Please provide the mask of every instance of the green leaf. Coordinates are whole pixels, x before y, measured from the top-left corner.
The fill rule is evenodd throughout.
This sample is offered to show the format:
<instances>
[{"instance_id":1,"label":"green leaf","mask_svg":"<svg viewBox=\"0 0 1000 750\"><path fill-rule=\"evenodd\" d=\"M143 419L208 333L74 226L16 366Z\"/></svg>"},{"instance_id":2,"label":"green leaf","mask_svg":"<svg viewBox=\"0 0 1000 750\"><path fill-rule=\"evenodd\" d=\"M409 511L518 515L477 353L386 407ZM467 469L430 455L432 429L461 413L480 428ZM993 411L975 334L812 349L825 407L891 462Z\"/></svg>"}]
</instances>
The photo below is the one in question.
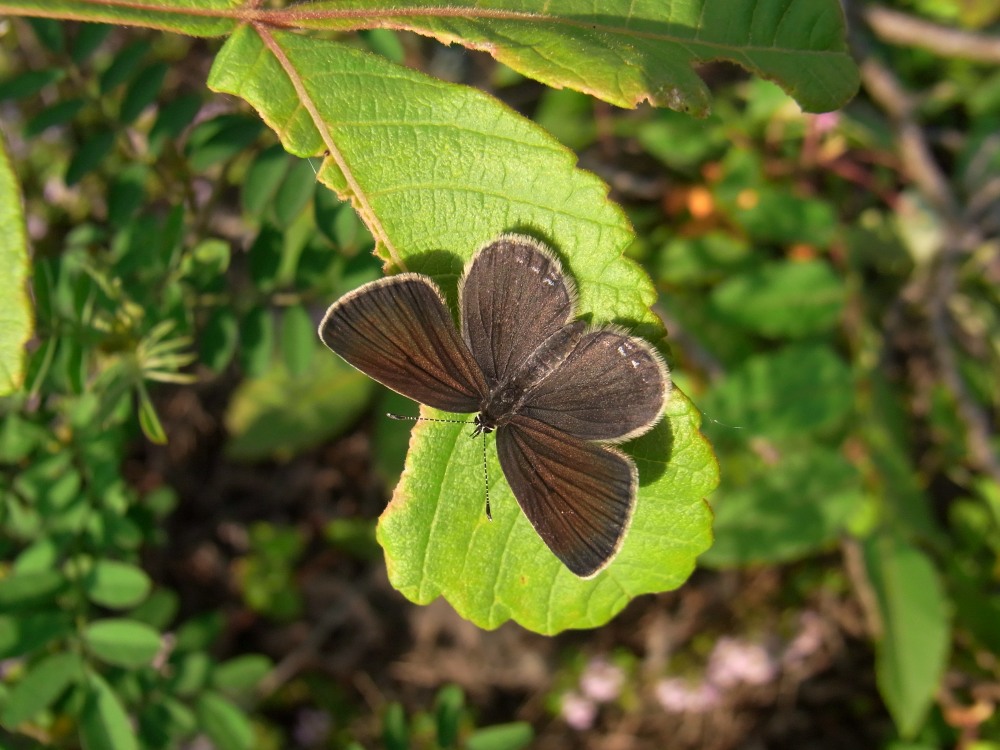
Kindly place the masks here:
<instances>
[{"instance_id":1,"label":"green leaf","mask_svg":"<svg viewBox=\"0 0 1000 750\"><path fill-rule=\"evenodd\" d=\"M0 291L0 396L6 395L20 388L24 382L26 357L25 345L35 330L31 304L28 295L28 281L31 271L20 187L8 155L5 140L0 136L0 237L4 237L0 245Z\"/></svg>"},{"instance_id":2,"label":"green leaf","mask_svg":"<svg viewBox=\"0 0 1000 750\"><path fill-rule=\"evenodd\" d=\"M292 70L309 74L292 80L255 34L244 27L227 42L216 61L209 81L214 89L246 97L276 129L287 152L308 158L328 151L319 179L353 202L377 240L379 254L398 268L432 274L452 296L462 267L480 245L511 229L533 228L560 251L578 286L580 313L602 321L626 321L645 326L649 333L662 334L662 326L648 308L657 298L647 276L622 254L634 235L621 209L607 200L607 186L591 174L574 168L575 156L539 128L479 91L444 83L388 63L382 58L340 45L282 33L274 35ZM379 81L380 97L370 96L372 81Z\"/></svg>"},{"instance_id":3,"label":"green leaf","mask_svg":"<svg viewBox=\"0 0 1000 750\"><path fill-rule=\"evenodd\" d=\"M754 356L729 374L705 399L704 412L723 425L721 429L732 435L738 427L740 436L746 441L756 435L799 441L804 435L828 432L839 425L851 411L853 399L851 371L831 347L819 344L797 344L788 346L776 352Z\"/></svg>"},{"instance_id":4,"label":"green leaf","mask_svg":"<svg viewBox=\"0 0 1000 750\"><path fill-rule=\"evenodd\" d=\"M49 69L22 71L0 81L0 102L12 99L20 99L32 97L46 87L61 80L65 77L66 71L62 68L50 68Z\"/></svg>"},{"instance_id":5,"label":"green leaf","mask_svg":"<svg viewBox=\"0 0 1000 750\"><path fill-rule=\"evenodd\" d=\"M118 618L109 618L91 623L83 630L83 637L89 649L96 657L109 664L130 668L140 667L149 664L161 648L161 637L157 631L145 624L133 620Z\"/></svg>"},{"instance_id":6,"label":"green leaf","mask_svg":"<svg viewBox=\"0 0 1000 750\"><path fill-rule=\"evenodd\" d=\"M104 559L96 561L83 580L83 586L88 598L96 604L115 609L121 609L137 605L148 596L151 586L151 580L143 570L133 565L113 560Z\"/></svg>"},{"instance_id":7,"label":"green leaf","mask_svg":"<svg viewBox=\"0 0 1000 750\"><path fill-rule=\"evenodd\" d=\"M674 237L663 247L658 262L656 277L673 284L691 287L720 281L749 263L753 254L749 244L745 239L724 232L712 231L695 237Z\"/></svg>"},{"instance_id":8,"label":"green leaf","mask_svg":"<svg viewBox=\"0 0 1000 750\"><path fill-rule=\"evenodd\" d=\"M243 208L246 213L259 220L272 202L291 165L292 159L284 150L279 143L260 152L251 164L241 185L241 195Z\"/></svg>"},{"instance_id":9,"label":"green leaf","mask_svg":"<svg viewBox=\"0 0 1000 750\"><path fill-rule=\"evenodd\" d=\"M249 250L249 265L250 275L255 285L262 291L270 290L275 285L278 273L280 269L284 251L284 236L280 230L269 224L265 224L261 229Z\"/></svg>"},{"instance_id":10,"label":"green leaf","mask_svg":"<svg viewBox=\"0 0 1000 750\"><path fill-rule=\"evenodd\" d=\"M717 114L703 120L697 120L678 112L665 110L656 112L654 118L641 124L636 136L645 151L676 171L695 177L702 164L717 153L723 153L730 144L723 123Z\"/></svg>"},{"instance_id":11,"label":"green leaf","mask_svg":"<svg viewBox=\"0 0 1000 750\"><path fill-rule=\"evenodd\" d=\"M128 716L120 699L104 679L96 674L90 674L88 693L79 720L80 736L84 750L138 750L138 744Z\"/></svg>"},{"instance_id":12,"label":"green leaf","mask_svg":"<svg viewBox=\"0 0 1000 750\"><path fill-rule=\"evenodd\" d=\"M534 733L531 725L526 722L512 722L482 729L475 732L468 739L465 746L467 750L519 750L529 746L534 739Z\"/></svg>"},{"instance_id":13,"label":"green leaf","mask_svg":"<svg viewBox=\"0 0 1000 750\"><path fill-rule=\"evenodd\" d=\"M211 611L189 619L176 632L175 647L177 651L204 651L210 648L222 631L223 623L221 614L215 611Z\"/></svg>"},{"instance_id":14,"label":"green leaf","mask_svg":"<svg viewBox=\"0 0 1000 750\"><path fill-rule=\"evenodd\" d=\"M160 695L156 702L146 704L141 709L138 717L140 742L142 747L151 748L168 748L176 745L179 738L194 734L197 728L197 722L193 711L185 704L169 696Z\"/></svg>"},{"instance_id":15,"label":"green leaf","mask_svg":"<svg viewBox=\"0 0 1000 750\"><path fill-rule=\"evenodd\" d=\"M212 674L212 685L220 691L236 696L252 695L258 683L272 670L274 666L271 660L265 656L258 654L246 654L230 660L216 667Z\"/></svg>"},{"instance_id":16,"label":"green leaf","mask_svg":"<svg viewBox=\"0 0 1000 750\"><path fill-rule=\"evenodd\" d=\"M58 11L63 18L70 18L80 21L100 22L118 25L134 25L202 37L225 35L239 23L239 19L231 13L233 5L231 0L198 0L196 5L175 0L145 0L141 5L96 5L88 0L59 0ZM29 15L33 12L52 13L52 0L12 0L4 3L3 7L6 13L17 15ZM44 22L62 29L58 22L45 19L31 19L35 22ZM197 12L184 13L187 8L197 8Z\"/></svg>"},{"instance_id":17,"label":"green leaf","mask_svg":"<svg viewBox=\"0 0 1000 750\"><path fill-rule=\"evenodd\" d=\"M199 723L204 732L220 750L245 750L252 747L254 738L253 730L245 714L228 700L212 692L205 692L199 697L196 708Z\"/></svg>"},{"instance_id":18,"label":"green leaf","mask_svg":"<svg viewBox=\"0 0 1000 750\"><path fill-rule=\"evenodd\" d=\"M527 8L517 0L457 0L436 10L418 5L388 10L381 0L337 0L313 4L305 18L293 8L269 8L258 15L265 28L288 26L353 31L364 27L415 31L442 41L487 51L510 67L556 88L572 87L620 106L634 106L643 101L703 115L708 107L708 89L692 68L712 60L729 60L781 85L809 112L836 109L852 96L858 85L858 72L845 46L843 13L835 0L706 0L694 3L650 3L638 5L628 0L608 0L599 6L579 0L557 0ZM199 36L221 36L236 32L241 19L231 12L231 0L202 0L196 13L185 13L175 0L149 0L139 6L95 4L86 0L61 0L62 13L75 19L145 26ZM48 0L9 0L7 12L28 14L47 7Z\"/></svg>"},{"instance_id":19,"label":"green leaf","mask_svg":"<svg viewBox=\"0 0 1000 750\"><path fill-rule=\"evenodd\" d=\"M193 121L201 106L201 99L197 95L189 94L178 98L161 106L156 120L151 129L148 137L149 149L152 154L159 154L165 142L170 139L177 139L186 127Z\"/></svg>"},{"instance_id":20,"label":"green leaf","mask_svg":"<svg viewBox=\"0 0 1000 750\"><path fill-rule=\"evenodd\" d=\"M354 29L365 12L377 13L378 27L409 30L434 37L445 44L458 43L488 52L509 67L555 88L569 87L596 96L618 106L633 107L644 101L704 116L708 108L708 89L691 67L716 59L733 62L760 76L777 82L809 112L838 108L853 95L858 85L858 72L846 48L844 19L839 4L830 0L707 0L691 3L637 3L626 0L606 0L598 6L581 0L561 0L528 6L516 0L458 0L449 4L447 12L427 13L425 7L385 11L378 0L332 0L311 5L311 15L298 21L307 28Z\"/></svg>"},{"instance_id":21,"label":"green leaf","mask_svg":"<svg viewBox=\"0 0 1000 750\"><path fill-rule=\"evenodd\" d=\"M783 457L776 465L763 467L749 476L735 489L727 490L725 483L713 497L712 505L715 512L715 544L700 560L701 564L720 567L790 561L812 553L835 541L862 504L864 500L859 474L849 462L836 452L814 446Z\"/></svg>"},{"instance_id":22,"label":"green leaf","mask_svg":"<svg viewBox=\"0 0 1000 750\"><path fill-rule=\"evenodd\" d=\"M210 368L216 372L221 372L229 363L235 353L238 340L238 323L234 312L228 307L219 307L214 310L201 334L200 349L200 359Z\"/></svg>"},{"instance_id":23,"label":"green leaf","mask_svg":"<svg viewBox=\"0 0 1000 750\"><path fill-rule=\"evenodd\" d=\"M883 632L877 642L876 672L878 687L903 738L913 738L921 728L940 685L947 659L951 640L949 607L937 572L930 559L919 550L889 533L870 537L864 544L864 558L869 578L876 595Z\"/></svg>"},{"instance_id":24,"label":"green leaf","mask_svg":"<svg viewBox=\"0 0 1000 750\"><path fill-rule=\"evenodd\" d=\"M46 571L18 572L7 576L0 580L0 611L7 610L18 607L33 606L52 598L64 588L66 582L65 577L58 570L45 570Z\"/></svg>"},{"instance_id":25,"label":"green leaf","mask_svg":"<svg viewBox=\"0 0 1000 750\"><path fill-rule=\"evenodd\" d=\"M823 261L808 261L799 263L789 262L770 263L747 273L734 276L714 289L712 295L712 303L727 320L748 330L770 337L784 336L798 338L830 330L837 324L843 309L846 293L843 281Z\"/></svg>"},{"instance_id":26,"label":"green leaf","mask_svg":"<svg viewBox=\"0 0 1000 750\"><path fill-rule=\"evenodd\" d=\"M41 572L54 568L58 563L62 550L63 544L50 537L42 537L27 547L17 556L11 569L16 572L21 573Z\"/></svg>"},{"instance_id":27,"label":"green leaf","mask_svg":"<svg viewBox=\"0 0 1000 750\"><path fill-rule=\"evenodd\" d=\"M33 138L39 135L49 128L64 125L72 121L86 104L85 100L78 98L63 99L43 109L28 120L24 128L24 135L29 138Z\"/></svg>"},{"instance_id":28,"label":"green leaf","mask_svg":"<svg viewBox=\"0 0 1000 750\"><path fill-rule=\"evenodd\" d=\"M399 702L393 702L388 705L383 718L382 739L387 750L409 750L409 731L404 710Z\"/></svg>"},{"instance_id":29,"label":"green leaf","mask_svg":"<svg viewBox=\"0 0 1000 750\"><path fill-rule=\"evenodd\" d=\"M361 35L371 50L398 64L405 63L405 50L396 33L388 29L375 28L361 33Z\"/></svg>"},{"instance_id":30,"label":"green leaf","mask_svg":"<svg viewBox=\"0 0 1000 750\"><path fill-rule=\"evenodd\" d=\"M143 39L133 42L122 49L116 54L108 68L101 74L100 87L101 93L105 94L130 79L133 75L135 70L149 51L152 44L147 40Z\"/></svg>"},{"instance_id":31,"label":"green leaf","mask_svg":"<svg viewBox=\"0 0 1000 750\"><path fill-rule=\"evenodd\" d=\"M188 139L187 152L192 169L199 172L232 158L256 140L262 129L258 121L247 116L234 114L225 114L200 123L194 127Z\"/></svg>"},{"instance_id":32,"label":"green leaf","mask_svg":"<svg viewBox=\"0 0 1000 750\"><path fill-rule=\"evenodd\" d=\"M163 62L157 62L148 66L138 74L128 87L119 112L119 120L123 123L128 124L135 120L145 108L155 102L161 90L169 66Z\"/></svg>"},{"instance_id":33,"label":"green leaf","mask_svg":"<svg viewBox=\"0 0 1000 750\"><path fill-rule=\"evenodd\" d=\"M75 185L87 174L97 168L111 149L114 142L114 135L110 130L99 132L83 143L73 156L67 168L65 179L67 186Z\"/></svg>"},{"instance_id":34,"label":"green leaf","mask_svg":"<svg viewBox=\"0 0 1000 750\"><path fill-rule=\"evenodd\" d=\"M295 159L292 163L277 191L273 204L275 216L280 227L288 227L309 203L314 194L317 168L309 160Z\"/></svg>"},{"instance_id":35,"label":"green leaf","mask_svg":"<svg viewBox=\"0 0 1000 750\"><path fill-rule=\"evenodd\" d=\"M314 200L314 211L316 226L344 255L357 254L364 250L370 251L374 243L373 238L349 204L343 202L331 191L318 182Z\"/></svg>"},{"instance_id":36,"label":"green leaf","mask_svg":"<svg viewBox=\"0 0 1000 750\"><path fill-rule=\"evenodd\" d=\"M272 355L274 350L274 321L270 310L263 306L257 306L248 311L241 321L239 334L240 344L239 353L240 361L245 373L248 378L257 378L263 376L271 362Z\"/></svg>"},{"instance_id":37,"label":"green leaf","mask_svg":"<svg viewBox=\"0 0 1000 750\"><path fill-rule=\"evenodd\" d=\"M66 637L73 631L72 621L69 614L54 610L20 614L10 616L0 615L0 658L4 659L16 656L23 656L43 647L53 641Z\"/></svg>"},{"instance_id":38,"label":"green leaf","mask_svg":"<svg viewBox=\"0 0 1000 750\"><path fill-rule=\"evenodd\" d=\"M255 460L267 457L287 457L339 435L354 423L367 406L373 386L372 381L339 359L331 356L316 356L310 368L299 377L292 377L284 367L272 367L262 378L243 381L232 396L226 414L225 421L230 440L226 447L227 455L239 460Z\"/></svg>"},{"instance_id":39,"label":"green leaf","mask_svg":"<svg viewBox=\"0 0 1000 750\"><path fill-rule=\"evenodd\" d=\"M13 731L23 722L30 719L53 704L70 684L81 679L83 675L83 663L79 655L73 652L62 652L52 654L31 665L20 681L13 686L4 705L0 722Z\"/></svg>"},{"instance_id":40,"label":"green leaf","mask_svg":"<svg viewBox=\"0 0 1000 750\"><path fill-rule=\"evenodd\" d=\"M118 226L124 225L143 204L146 198L145 187L148 176L147 166L141 164L132 164L123 168L115 176L108 190L108 222ZM149 260L142 256L150 251L149 234L143 231L141 238L137 238L130 249L136 257L135 265L128 266L129 268L141 265L148 268ZM116 268L120 273L125 270L120 261Z\"/></svg>"},{"instance_id":41,"label":"green leaf","mask_svg":"<svg viewBox=\"0 0 1000 750\"><path fill-rule=\"evenodd\" d=\"M65 43L64 25L55 19L42 17L44 18L31 18L27 19L37 38L50 52L57 54L62 53Z\"/></svg>"},{"instance_id":42,"label":"green leaf","mask_svg":"<svg viewBox=\"0 0 1000 750\"><path fill-rule=\"evenodd\" d=\"M317 349L315 326L308 312L299 304L286 309L282 317L280 343L284 362L290 374L294 377L300 377L308 371Z\"/></svg>"},{"instance_id":43,"label":"green leaf","mask_svg":"<svg viewBox=\"0 0 1000 750\"><path fill-rule=\"evenodd\" d=\"M176 655L171 657L172 671L169 682L171 693L180 696L191 696L202 691L208 683L212 665L208 655L202 652L195 652L188 654Z\"/></svg>"},{"instance_id":44,"label":"green leaf","mask_svg":"<svg viewBox=\"0 0 1000 750\"><path fill-rule=\"evenodd\" d=\"M823 248L831 244L837 225L837 219L832 205L825 200L798 196L791 186L779 184L765 173L764 159L760 152L749 147L731 146L721 164L724 178L712 189L720 208L733 222L744 229L753 242L786 245L804 243Z\"/></svg>"},{"instance_id":45,"label":"green leaf","mask_svg":"<svg viewBox=\"0 0 1000 750\"><path fill-rule=\"evenodd\" d=\"M137 394L139 402L139 422L143 433L153 444L162 445L167 444L167 436L150 397L144 385L140 382Z\"/></svg>"},{"instance_id":46,"label":"green leaf","mask_svg":"<svg viewBox=\"0 0 1000 750\"><path fill-rule=\"evenodd\" d=\"M458 685L447 685L438 692L435 703L435 714L437 729L437 743L440 748L453 748L457 740L460 722L464 705L464 693Z\"/></svg>"},{"instance_id":47,"label":"green leaf","mask_svg":"<svg viewBox=\"0 0 1000 750\"><path fill-rule=\"evenodd\" d=\"M179 596L169 589L157 589L137 607L129 613L129 618L146 624L158 630L166 630L173 622L179 608Z\"/></svg>"},{"instance_id":48,"label":"green leaf","mask_svg":"<svg viewBox=\"0 0 1000 750\"><path fill-rule=\"evenodd\" d=\"M230 245L225 241L218 239L207 239L198 243L192 251L184 259L182 266L183 273L193 279L195 283L201 287L207 287L218 280L221 275L225 273L229 265L231 257Z\"/></svg>"},{"instance_id":49,"label":"green leaf","mask_svg":"<svg viewBox=\"0 0 1000 750\"><path fill-rule=\"evenodd\" d=\"M503 478L492 443L488 465L493 521L487 520L483 509L484 493L470 490L482 475L482 445L469 437L467 425L422 422L415 425L406 467L390 504L378 522L377 537L386 552L390 582L406 596L417 603L427 603L442 594L462 616L485 628L494 628L511 618L533 631L550 634L569 628L597 627L608 621L635 596L679 587L692 571L695 557L709 547L711 513L704 500L717 482L715 459L698 430L698 414L683 394L675 390L669 401L664 421L644 436L624 446L637 463L641 483L634 518L620 553L608 568L590 581L576 578L552 555L525 518ZM437 418L442 414L422 406L421 414Z\"/></svg>"},{"instance_id":50,"label":"green leaf","mask_svg":"<svg viewBox=\"0 0 1000 750\"><path fill-rule=\"evenodd\" d=\"M593 175L575 168L575 156L537 127L478 91L439 82L356 49L279 32L269 36L275 47L266 47L256 32L243 27L224 45L210 76L211 87L247 98L276 130L287 152L304 157L326 154L319 179L353 203L376 238L378 254L398 268L431 274L452 301L463 264L481 244L510 229L528 229L554 244L579 290L579 314L595 324L617 322L654 341L662 336L662 325L649 308L657 296L646 274L621 254L634 238L623 212L607 200L607 187ZM494 628L510 617L544 632L604 623L636 594L678 586L692 569L694 557L708 546L710 514L702 499L717 481L714 459L698 432L692 406L680 395L672 401L669 423L630 445L643 480L636 517L618 562L598 578L583 582L569 574L548 551L518 509L494 460L491 473L498 498L510 510L484 530L483 496L468 492L468 478L482 475L482 446L466 436L467 428L420 425L414 430L406 473L378 529L394 585L412 599L424 603L442 594L468 618ZM679 471L685 460L695 462L689 471Z\"/></svg>"},{"instance_id":51,"label":"green leaf","mask_svg":"<svg viewBox=\"0 0 1000 750\"><path fill-rule=\"evenodd\" d=\"M96 50L112 30L111 26L104 24L86 23L76 25L76 34L72 44L71 57L76 65L82 65Z\"/></svg>"}]
</instances>

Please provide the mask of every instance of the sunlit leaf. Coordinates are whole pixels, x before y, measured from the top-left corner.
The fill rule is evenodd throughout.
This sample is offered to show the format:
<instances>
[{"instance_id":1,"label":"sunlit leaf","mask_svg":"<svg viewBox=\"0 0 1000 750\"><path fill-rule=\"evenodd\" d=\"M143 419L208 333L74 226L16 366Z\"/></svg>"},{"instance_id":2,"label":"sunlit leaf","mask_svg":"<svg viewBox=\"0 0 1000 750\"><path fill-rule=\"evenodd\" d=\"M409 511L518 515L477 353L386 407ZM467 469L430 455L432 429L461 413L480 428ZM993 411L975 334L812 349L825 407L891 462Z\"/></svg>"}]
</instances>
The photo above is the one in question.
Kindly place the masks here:
<instances>
[{"instance_id":1,"label":"sunlit leaf","mask_svg":"<svg viewBox=\"0 0 1000 750\"><path fill-rule=\"evenodd\" d=\"M0 136L0 235L3 239L0 245L0 303L0 396L8 394L21 387L24 381L26 356L25 345L33 333L34 323L31 305L28 295L28 282L30 266L20 187L8 156L5 141Z\"/></svg>"}]
</instances>

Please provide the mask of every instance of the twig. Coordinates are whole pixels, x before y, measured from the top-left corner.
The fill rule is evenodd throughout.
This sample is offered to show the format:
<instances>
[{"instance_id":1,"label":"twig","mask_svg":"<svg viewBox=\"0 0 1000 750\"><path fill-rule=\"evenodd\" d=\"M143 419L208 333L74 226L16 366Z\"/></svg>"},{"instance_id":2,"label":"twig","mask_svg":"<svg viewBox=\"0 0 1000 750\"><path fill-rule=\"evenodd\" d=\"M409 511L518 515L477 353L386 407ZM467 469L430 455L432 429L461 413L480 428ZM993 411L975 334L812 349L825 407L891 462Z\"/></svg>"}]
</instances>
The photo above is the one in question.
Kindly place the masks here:
<instances>
[{"instance_id":1,"label":"twig","mask_svg":"<svg viewBox=\"0 0 1000 750\"><path fill-rule=\"evenodd\" d=\"M1000 461L991 446L991 424L989 418L970 393L961 375L953 348L948 302L957 291L956 265L960 257L968 253L979 241L980 234L976 228L968 225L947 177L934 159L924 131L914 116L916 102L891 70L879 62L872 54L862 33L858 33L851 37L861 63L862 82L872 99L896 121L898 147L903 165L923 197L938 213L944 229L942 243L936 258L911 280L901 297L921 300L929 321L929 331L934 355L942 380L955 399L958 415L964 424L970 461L976 467L1000 483ZM902 15L876 6L859 9L878 34L877 23ZM993 40L997 57L1000 63L1000 40Z\"/></svg>"},{"instance_id":2,"label":"twig","mask_svg":"<svg viewBox=\"0 0 1000 750\"><path fill-rule=\"evenodd\" d=\"M895 44L920 47L944 57L965 59L985 63L1000 63L1000 37L982 33L971 32L939 25L907 14L880 6L875 5L864 8L861 12L868 24L882 40Z\"/></svg>"}]
</instances>

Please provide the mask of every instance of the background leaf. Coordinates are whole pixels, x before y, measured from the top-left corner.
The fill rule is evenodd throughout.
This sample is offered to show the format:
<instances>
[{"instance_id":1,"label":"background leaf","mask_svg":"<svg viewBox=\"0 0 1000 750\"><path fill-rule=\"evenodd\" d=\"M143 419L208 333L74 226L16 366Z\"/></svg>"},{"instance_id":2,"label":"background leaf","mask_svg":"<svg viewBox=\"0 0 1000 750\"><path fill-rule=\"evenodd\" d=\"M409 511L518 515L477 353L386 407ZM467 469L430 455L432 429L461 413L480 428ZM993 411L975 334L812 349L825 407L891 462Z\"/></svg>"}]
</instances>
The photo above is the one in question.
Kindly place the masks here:
<instances>
[{"instance_id":1,"label":"background leaf","mask_svg":"<svg viewBox=\"0 0 1000 750\"><path fill-rule=\"evenodd\" d=\"M809 261L800 263L788 262L771 263L747 273L732 276L713 290L712 302L726 319L746 329L771 337L801 337L829 330L835 326L843 308L846 289L843 282L824 261Z\"/></svg>"},{"instance_id":2,"label":"background leaf","mask_svg":"<svg viewBox=\"0 0 1000 750\"><path fill-rule=\"evenodd\" d=\"M918 549L890 534L879 534L868 539L864 545L864 558L869 577L876 595L883 632L878 642L876 672L880 691L902 735L912 739L923 722L942 677L951 639L949 610L938 575L929 559Z\"/></svg>"},{"instance_id":3,"label":"background leaf","mask_svg":"<svg viewBox=\"0 0 1000 750\"><path fill-rule=\"evenodd\" d=\"M127 619L105 619L95 621L87 626L83 634L86 643L91 652L106 663L131 668L143 666L149 663L162 647L160 633L143 623Z\"/></svg>"},{"instance_id":4,"label":"background leaf","mask_svg":"<svg viewBox=\"0 0 1000 750\"><path fill-rule=\"evenodd\" d=\"M89 690L80 717L80 735L84 750L138 750L138 744L127 714L119 698L105 680L97 674L90 674L89 679Z\"/></svg>"},{"instance_id":5,"label":"background leaf","mask_svg":"<svg viewBox=\"0 0 1000 750\"><path fill-rule=\"evenodd\" d=\"M27 672L8 694L0 719L0 723L13 730L21 723L30 719L51 705L66 689L72 683L83 677L83 662L78 654L70 652L63 652L49 655L30 666Z\"/></svg>"},{"instance_id":6,"label":"background leaf","mask_svg":"<svg viewBox=\"0 0 1000 750\"><path fill-rule=\"evenodd\" d=\"M25 346L33 331L33 316L27 288L30 266L20 188L8 156L5 141L0 134L0 236L4 238L0 245L0 304L0 397L12 392L23 384L25 372Z\"/></svg>"},{"instance_id":7,"label":"background leaf","mask_svg":"<svg viewBox=\"0 0 1000 750\"><path fill-rule=\"evenodd\" d=\"M245 750L253 746L253 731L245 715L229 701L215 693L206 692L199 698L196 709L199 722L204 731L220 750Z\"/></svg>"},{"instance_id":8,"label":"background leaf","mask_svg":"<svg viewBox=\"0 0 1000 750\"><path fill-rule=\"evenodd\" d=\"M606 0L598 8L583 0L556 0L526 7L520 0L456 0L432 13L419 2L412 8L387 8L381 0L340 0L311 3L309 15L296 14L296 9L256 9L252 20L277 27L296 26L318 29L355 30L366 27L408 30L433 37L446 44L458 43L486 51L510 67L555 88L571 87L625 108L644 102L704 116L708 111L709 91L693 67L714 60L728 60L762 77L776 81L808 111L827 111L843 105L858 89L858 71L846 50L844 16L836 0L703 0L691 3L636 3L631 0ZM175 0L151 0L136 8L125 5L102 6L81 0L62 0L61 7L66 17L117 24L130 23L199 36L216 36L232 33L241 19L226 0L203 0L196 15ZM45 7L46 0L7 0L7 11L27 13Z\"/></svg>"},{"instance_id":9,"label":"background leaf","mask_svg":"<svg viewBox=\"0 0 1000 750\"><path fill-rule=\"evenodd\" d=\"M853 95L858 85L858 73L844 45L844 19L839 4L826 0L707 0L690 3L633 2L629 0L606 0L598 6L582 0L559 0L527 6L517 0L459 0L440 13L383 11L379 0L338 0L318 3L302 24L314 28L357 28L357 17L338 18L338 13L361 10L374 14L380 27L410 30L434 37L445 44L459 43L487 51L509 67L555 88L571 87L625 108L644 102L704 116L708 110L708 89L691 67L712 60L728 60L781 85L809 112L837 108Z\"/></svg>"},{"instance_id":10,"label":"background leaf","mask_svg":"<svg viewBox=\"0 0 1000 750\"><path fill-rule=\"evenodd\" d=\"M740 436L764 435L778 439L800 439L804 433L818 433L833 429L846 417L852 407L852 377L849 368L829 346L813 344L800 344L786 347L778 352L761 354L749 359L735 370L711 392L704 405L705 412L723 425L722 429L732 435L734 428L741 430Z\"/></svg>"},{"instance_id":11,"label":"background leaf","mask_svg":"<svg viewBox=\"0 0 1000 750\"><path fill-rule=\"evenodd\" d=\"M781 456L775 463L763 466L735 488L722 487L713 500L715 543L699 562L710 566L727 566L782 562L797 559L815 552L836 539L864 503L860 477L854 467L839 454L811 445L800 447L799 452Z\"/></svg>"},{"instance_id":12,"label":"background leaf","mask_svg":"<svg viewBox=\"0 0 1000 750\"><path fill-rule=\"evenodd\" d=\"M135 606L145 599L151 589L151 580L143 570L133 565L113 560L98 560L84 578L83 585L88 597L95 603L111 608L123 608Z\"/></svg>"},{"instance_id":13,"label":"background leaf","mask_svg":"<svg viewBox=\"0 0 1000 750\"><path fill-rule=\"evenodd\" d=\"M291 375L283 366L274 366L259 378L244 380L232 396L226 415L226 425L230 438L225 449L231 457L241 460L252 460L267 457L287 457L332 438L348 428L365 410L374 386L370 379L337 358L318 353L311 367L298 376Z\"/></svg>"}]
</instances>

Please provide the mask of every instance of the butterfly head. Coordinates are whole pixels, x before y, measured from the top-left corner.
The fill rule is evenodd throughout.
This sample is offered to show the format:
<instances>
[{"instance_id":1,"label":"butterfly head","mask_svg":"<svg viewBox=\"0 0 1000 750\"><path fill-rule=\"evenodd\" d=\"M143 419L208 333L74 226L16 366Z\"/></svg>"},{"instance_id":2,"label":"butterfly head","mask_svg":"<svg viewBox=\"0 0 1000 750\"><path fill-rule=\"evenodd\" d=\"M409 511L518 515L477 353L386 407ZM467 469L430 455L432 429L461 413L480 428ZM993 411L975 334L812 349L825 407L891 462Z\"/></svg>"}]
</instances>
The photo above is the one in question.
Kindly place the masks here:
<instances>
[{"instance_id":1,"label":"butterfly head","mask_svg":"<svg viewBox=\"0 0 1000 750\"><path fill-rule=\"evenodd\" d=\"M495 421L490 418L486 412L480 412L474 419L475 429L472 435L474 437L478 436L481 434L488 434L496 429L497 425Z\"/></svg>"}]
</instances>

